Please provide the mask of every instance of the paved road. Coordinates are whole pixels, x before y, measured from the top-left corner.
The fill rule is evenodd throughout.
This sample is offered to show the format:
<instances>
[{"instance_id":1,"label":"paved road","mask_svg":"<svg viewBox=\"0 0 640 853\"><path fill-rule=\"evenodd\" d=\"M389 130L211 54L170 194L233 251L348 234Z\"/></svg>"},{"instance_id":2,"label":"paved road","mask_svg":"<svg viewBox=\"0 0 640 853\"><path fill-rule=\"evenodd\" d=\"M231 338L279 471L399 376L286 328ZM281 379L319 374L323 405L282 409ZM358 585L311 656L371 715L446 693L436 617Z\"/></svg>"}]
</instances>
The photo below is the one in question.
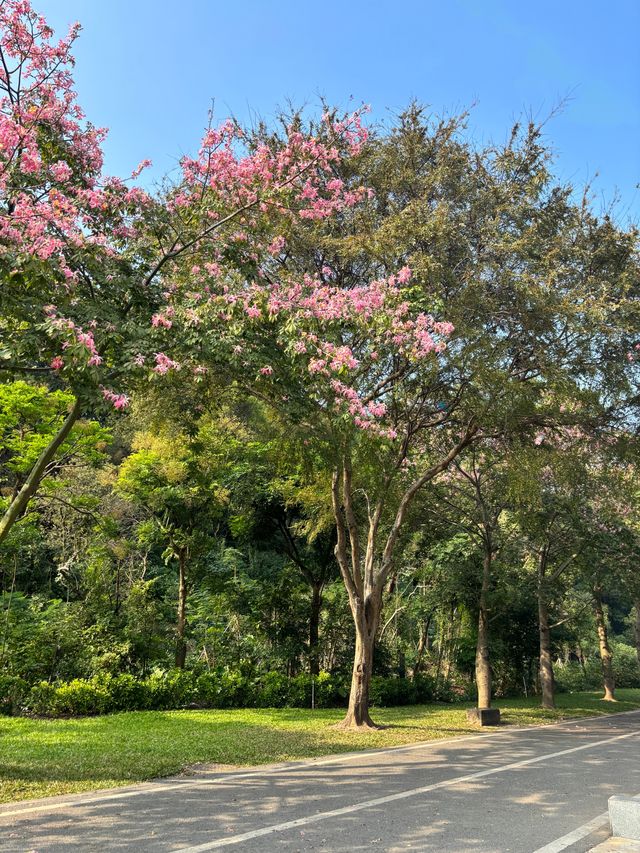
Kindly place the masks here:
<instances>
[{"instance_id":1,"label":"paved road","mask_svg":"<svg viewBox=\"0 0 640 853\"><path fill-rule=\"evenodd\" d=\"M640 711L596 719L538 728L505 730L442 741L238 771L209 772L158 781L126 789L8 805L0 808L0 850L9 853L72 851L79 853L114 851L197 853L222 849L247 853L278 851L328 851L334 853L365 851L432 851L436 853L558 853L563 850L582 853L606 837L606 800L612 793L640 794Z\"/></svg>"}]
</instances>

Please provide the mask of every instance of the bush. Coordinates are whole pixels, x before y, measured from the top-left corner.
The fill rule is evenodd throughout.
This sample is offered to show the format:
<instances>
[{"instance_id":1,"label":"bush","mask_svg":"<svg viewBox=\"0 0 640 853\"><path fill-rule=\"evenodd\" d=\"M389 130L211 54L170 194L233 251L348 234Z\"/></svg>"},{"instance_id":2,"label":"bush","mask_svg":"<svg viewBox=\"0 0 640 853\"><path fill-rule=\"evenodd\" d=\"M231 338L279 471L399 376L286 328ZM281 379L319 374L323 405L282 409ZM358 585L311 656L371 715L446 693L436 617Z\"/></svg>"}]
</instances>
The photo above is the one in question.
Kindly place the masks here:
<instances>
[{"instance_id":1,"label":"bush","mask_svg":"<svg viewBox=\"0 0 640 853\"><path fill-rule=\"evenodd\" d=\"M584 667L577 661L558 664L554 667L557 688L559 692L575 692L600 689L603 685L602 669L600 658L593 657L585 662ZM624 643L613 641L612 647L614 678L616 686L622 688L635 688L640 687L640 666L638 662L636 650L632 647Z\"/></svg>"},{"instance_id":2,"label":"bush","mask_svg":"<svg viewBox=\"0 0 640 853\"><path fill-rule=\"evenodd\" d=\"M635 648L622 642L613 641L612 645L613 663L615 683L617 687L624 688L635 688L640 687L640 664L638 661L637 652Z\"/></svg>"},{"instance_id":3,"label":"bush","mask_svg":"<svg viewBox=\"0 0 640 853\"><path fill-rule=\"evenodd\" d=\"M394 706L411 704L415 704L417 691L415 685L410 681L406 679L398 677L390 677L372 676L370 690L370 702L372 706Z\"/></svg>"},{"instance_id":4,"label":"bush","mask_svg":"<svg viewBox=\"0 0 640 853\"><path fill-rule=\"evenodd\" d=\"M290 678L274 671L255 677L238 672L223 670L198 674L187 670L171 670L167 672L157 671L143 681L128 674L114 676L106 673L87 679L77 679L67 682L37 682L30 689L24 680L11 676L0 676L0 711L7 714L24 713L47 717L84 716L125 711L146 710L168 710L188 707L225 709L251 707L268 708L311 708L312 691L317 708L344 707L348 699L350 683L347 678L323 672L313 679L309 674L303 674ZM433 680L422 674L413 682L403 678L374 676L371 683L371 704L378 706L398 706L437 699L447 701L453 697L447 685L436 689Z\"/></svg>"},{"instance_id":5,"label":"bush","mask_svg":"<svg viewBox=\"0 0 640 853\"><path fill-rule=\"evenodd\" d=\"M24 698L27 694L29 690L29 686L25 680L16 676L4 675L0 675L0 713L9 715L17 713L23 702Z\"/></svg>"},{"instance_id":6,"label":"bush","mask_svg":"<svg viewBox=\"0 0 640 853\"><path fill-rule=\"evenodd\" d=\"M257 689L255 695L255 706L265 708L277 708L288 707L290 704L290 679L280 673L274 672L269 672L262 676L256 685Z\"/></svg>"},{"instance_id":7,"label":"bush","mask_svg":"<svg viewBox=\"0 0 640 853\"><path fill-rule=\"evenodd\" d=\"M223 709L228 708L247 707L251 704L252 692L250 679L241 673L222 670L222 671L205 673L199 676L196 683L198 702L202 707Z\"/></svg>"}]
</instances>

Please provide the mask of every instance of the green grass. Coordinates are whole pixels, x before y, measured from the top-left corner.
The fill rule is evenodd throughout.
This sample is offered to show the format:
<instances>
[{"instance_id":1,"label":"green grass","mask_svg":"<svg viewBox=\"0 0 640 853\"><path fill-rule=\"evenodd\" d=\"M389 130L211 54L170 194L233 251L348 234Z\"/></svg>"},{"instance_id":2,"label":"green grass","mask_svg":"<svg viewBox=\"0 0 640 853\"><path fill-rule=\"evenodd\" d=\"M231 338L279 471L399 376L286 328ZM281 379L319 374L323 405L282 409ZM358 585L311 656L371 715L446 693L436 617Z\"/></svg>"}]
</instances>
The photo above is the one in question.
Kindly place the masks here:
<instances>
[{"instance_id":1,"label":"green grass","mask_svg":"<svg viewBox=\"0 0 640 853\"><path fill-rule=\"evenodd\" d=\"M196 763L250 765L455 736L478 730L467 722L464 703L375 709L374 719L390 728L365 734L339 731L330 726L342 717L341 710L220 710L152 712L131 712L99 717L61 720L42 720L0 717L0 802L119 786L179 772ZM560 694L556 712L541 711L535 698L499 701L504 723L509 726L540 724L568 717L586 717L640 708L640 689L618 690L618 703L603 703L599 693Z\"/></svg>"}]
</instances>

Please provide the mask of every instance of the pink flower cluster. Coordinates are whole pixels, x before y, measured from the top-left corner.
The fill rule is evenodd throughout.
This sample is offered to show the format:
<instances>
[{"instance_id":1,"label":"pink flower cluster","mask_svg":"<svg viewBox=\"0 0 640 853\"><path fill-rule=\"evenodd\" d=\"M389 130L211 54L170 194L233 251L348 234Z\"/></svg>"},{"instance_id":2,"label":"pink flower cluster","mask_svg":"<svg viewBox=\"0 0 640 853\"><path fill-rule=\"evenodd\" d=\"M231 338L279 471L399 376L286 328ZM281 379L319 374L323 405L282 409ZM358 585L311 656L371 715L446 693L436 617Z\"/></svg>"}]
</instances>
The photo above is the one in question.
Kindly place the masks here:
<instances>
[{"instance_id":1,"label":"pink flower cluster","mask_svg":"<svg viewBox=\"0 0 640 853\"><path fill-rule=\"evenodd\" d=\"M3 55L0 86L0 254L26 254L44 261L55 260L65 283L74 280L74 273L69 264L70 254L84 243L110 243L105 237L104 218L108 217L115 236L128 228L126 221L132 206L147 205L148 197L139 189L130 189L115 179L99 183L103 159L101 147L106 132L87 123L72 88L72 45L79 32L79 24L72 26L67 36L56 42L51 29L26 0L4 0L0 5L0 44ZM68 158L47 164L49 138L68 151Z\"/></svg>"},{"instance_id":2,"label":"pink flower cluster","mask_svg":"<svg viewBox=\"0 0 640 853\"><path fill-rule=\"evenodd\" d=\"M54 333L62 335L63 341L61 345L63 350L75 350L78 355L84 352L88 356L85 362L87 366L99 366L104 360L99 353L95 342L93 329L85 331L72 320L68 318L59 317L55 306L49 304L45 309L46 321L49 327ZM60 369L64 364L62 357L55 357L51 363L53 369Z\"/></svg>"},{"instance_id":3,"label":"pink flower cluster","mask_svg":"<svg viewBox=\"0 0 640 853\"><path fill-rule=\"evenodd\" d=\"M155 354L155 366L153 369L156 374L163 375L167 374L171 370L179 371L181 368L181 364L173 360L164 353L160 352Z\"/></svg>"},{"instance_id":4,"label":"pink flower cluster","mask_svg":"<svg viewBox=\"0 0 640 853\"><path fill-rule=\"evenodd\" d=\"M330 384L335 395L337 408L344 406L353 419L355 425L360 429L374 433L384 438L392 440L398 436L396 431L377 422L377 419L384 417L387 411L386 406L383 402L374 402L364 403L355 389L333 378Z\"/></svg>"},{"instance_id":5,"label":"pink flower cluster","mask_svg":"<svg viewBox=\"0 0 640 853\"><path fill-rule=\"evenodd\" d=\"M272 146L263 142L256 145L247 145L244 131L233 121L227 120L217 127L209 127L204 136L197 157L184 157L181 162L183 182L170 201L170 209L175 210L199 203L205 190L211 190L225 209L254 206L266 212L270 204L285 204L286 208L298 207L298 216L308 219L322 219L348 207L352 207L370 194L363 187L350 187L336 177L327 177L341 156L341 148L353 154L360 150L367 137L360 110L334 121L325 116L325 134L306 135L293 125L288 128L285 144ZM277 256L284 248L284 238L278 237L270 244L269 253ZM249 236L240 230L235 236L236 240L245 241Z\"/></svg>"},{"instance_id":6,"label":"pink flower cluster","mask_svg":"<svg viewBox=\"0 0 640 853\"><path fill-rule=\"evenodd\" d=\"M121 410L125 408L129 405L130 400L128 396L124 394L117 394L111 390L104 387L105 386L100 386L100 390L104 399L112 404L116 410Z\"/></svg>"}]
</instances>

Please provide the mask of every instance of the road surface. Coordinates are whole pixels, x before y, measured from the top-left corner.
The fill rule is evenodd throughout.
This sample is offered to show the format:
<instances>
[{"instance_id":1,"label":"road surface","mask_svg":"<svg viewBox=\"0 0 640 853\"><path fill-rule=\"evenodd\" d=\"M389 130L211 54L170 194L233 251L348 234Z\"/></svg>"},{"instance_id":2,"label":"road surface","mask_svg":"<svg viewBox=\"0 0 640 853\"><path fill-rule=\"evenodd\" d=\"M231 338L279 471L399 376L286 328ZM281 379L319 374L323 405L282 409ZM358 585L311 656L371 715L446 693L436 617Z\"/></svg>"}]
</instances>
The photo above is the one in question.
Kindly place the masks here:
<instances>
[{"instance_id":1,"label":"road surface","mask_svg":"<svg viewBox=\"0 0 640 853\"><path fill-rule=\"evenodd\" d=\"M189 776L160 780L128 788L0 806L0 850L15 853L135 851L139 853L227 851L240 853L312 851L343 853L361 851L432 851L436 853L561 853L582 853L606 838L606 801L611 794L640 794L640 711L536 728L510 729L406 746L236 771L201 770Z\"/></svg>"}]
</instances>

